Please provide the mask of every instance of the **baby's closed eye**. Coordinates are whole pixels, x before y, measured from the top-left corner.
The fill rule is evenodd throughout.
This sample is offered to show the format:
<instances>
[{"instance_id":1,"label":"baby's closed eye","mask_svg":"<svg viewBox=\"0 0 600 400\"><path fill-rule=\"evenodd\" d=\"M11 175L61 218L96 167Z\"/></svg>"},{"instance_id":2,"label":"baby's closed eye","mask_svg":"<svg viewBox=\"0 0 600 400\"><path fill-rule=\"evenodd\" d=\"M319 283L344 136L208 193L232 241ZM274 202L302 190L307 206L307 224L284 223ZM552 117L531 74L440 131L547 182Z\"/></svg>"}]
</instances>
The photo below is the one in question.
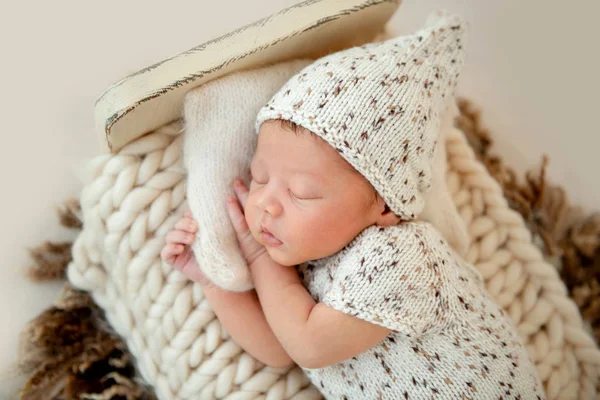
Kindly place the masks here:
<instances>
[{"instance_id":1,"label":"baby's closed eye","mask_svg":"<svg viewBox=\"0 0 600 400\"><path fill-rule=\"evenodd\" d=\"M315 200L323 198L323 191L319 189L318 185L316 185L312 182L302 179L292 181L289 187L290 194L294 197L298 199L307 200Z\"/></svg>"},{"instance_id":2,"label":"baby's closed eye","mask_svg":"<svg viewBox=\"0 0 600 400\"><path fill-rule=\"evenodd\" d=\"M322 197L312 194L298 194L294 193L294 191L290 189L290 195L294 198L298 200L317 200L322 198Z\"/></svg>"}]
</instances>

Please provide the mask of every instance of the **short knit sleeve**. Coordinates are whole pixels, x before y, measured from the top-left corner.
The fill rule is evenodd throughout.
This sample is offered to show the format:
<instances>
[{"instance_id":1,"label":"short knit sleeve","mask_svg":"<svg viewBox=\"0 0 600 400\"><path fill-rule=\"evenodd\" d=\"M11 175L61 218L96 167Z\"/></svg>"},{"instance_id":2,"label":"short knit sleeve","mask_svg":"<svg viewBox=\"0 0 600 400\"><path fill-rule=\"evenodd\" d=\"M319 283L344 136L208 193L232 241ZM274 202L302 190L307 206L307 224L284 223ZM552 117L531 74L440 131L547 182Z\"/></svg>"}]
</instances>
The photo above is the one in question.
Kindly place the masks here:
<instances>
[{"instance_id":1,"label":"short knit sleeve","mask_svg":"<svg viewBox=\"0 0 600 400\"><path fill-rule=\"evenodd\" d=\"M452 311L456 306L452 303L456 297L453 282L455 280L447 244L434 228L424 223L409 223L385 228L373 226L366 229L341 251L335 261L337 265L332 284L322 300L327 305L337 310L414 338L445 327L454 319Z\"/></svg>"}]
</instances>

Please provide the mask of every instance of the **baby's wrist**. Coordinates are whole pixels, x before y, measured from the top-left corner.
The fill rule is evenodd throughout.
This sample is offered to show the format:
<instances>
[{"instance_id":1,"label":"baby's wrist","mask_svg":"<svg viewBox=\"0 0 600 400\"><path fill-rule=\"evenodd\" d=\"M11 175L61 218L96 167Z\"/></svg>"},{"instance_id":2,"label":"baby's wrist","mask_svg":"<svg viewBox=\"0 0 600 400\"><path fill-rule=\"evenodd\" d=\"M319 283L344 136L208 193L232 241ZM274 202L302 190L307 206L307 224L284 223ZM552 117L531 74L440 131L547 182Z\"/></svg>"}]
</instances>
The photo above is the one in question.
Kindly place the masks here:
<instances>
[{"instance_id":1,"label":"baby's wrist","mask_svg":"<svg viewBox=\"0 0 600 400\"><path fill-rule=\"evenodd\" d=\"M251 270L262 264L263 264L268 261L266 260L268 259L272 261L267 251L263 251L251 261L247 261L248 266L250 270Z\"/></svg>"},{"instance_id":2,"label":"baby's wrist","mask_svg":"<svg viewBox=\"0 0 600 400\"><path fill-rule=\"evenodd\" d=\"M200 268L201 267L198 267L197 274L194 280L194 281L200 283L203 288L206 287L216 286L204 273Z\"/></svg>"}]
</instances>

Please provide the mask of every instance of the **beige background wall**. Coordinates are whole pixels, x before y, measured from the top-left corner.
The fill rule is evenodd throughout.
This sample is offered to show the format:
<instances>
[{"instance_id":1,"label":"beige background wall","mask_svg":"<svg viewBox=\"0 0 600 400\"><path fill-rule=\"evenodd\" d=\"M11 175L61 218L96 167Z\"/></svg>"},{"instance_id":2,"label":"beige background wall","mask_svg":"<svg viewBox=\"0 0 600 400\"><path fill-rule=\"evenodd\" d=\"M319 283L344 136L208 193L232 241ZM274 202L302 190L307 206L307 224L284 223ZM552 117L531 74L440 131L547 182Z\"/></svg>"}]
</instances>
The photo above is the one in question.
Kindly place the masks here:
<instances>
[{"instance_id":1,"label":"beige background wall","mask_svg":"<svg viewBox=\"0 0 600 400\"><path fill-rule=\"evenodd\" d=\"M22 270L30 261L26 249L46 240L71 239L72 233L59 228L53 209L67 196L77 194L81 190L72 168L77 162L98 152L97 135L93 133L92 111L95 99L107 86L128 74L293 4L297 0L175 0L163 2L105 0L96 2L68 0L52 2L38 0L31 2L3 2L0 8L0 108L3 122L0 167L2 185L0 239L0 370L8 369L16 354L16 334L23 324L42 310L56 297L59 285L36 286L23 279ZM600 209L600 188L598 182L600 134L596 120L600 87L600 64L598 50L600 2L593 0L507 0L498 2L486 0L406 0L390 24L401 34L419 28L429 10L441 6L463 14L473 25L467 65L458 91L477 102L485 110L484 119L498 143L496 149L508 162L522 170L538 165L542 152L551 156L550 177L566 187L573 200L589 209ZM8 398L8 392L16 383L9 375L0 374L0 398Z\"/></svg>"}]
</instances>

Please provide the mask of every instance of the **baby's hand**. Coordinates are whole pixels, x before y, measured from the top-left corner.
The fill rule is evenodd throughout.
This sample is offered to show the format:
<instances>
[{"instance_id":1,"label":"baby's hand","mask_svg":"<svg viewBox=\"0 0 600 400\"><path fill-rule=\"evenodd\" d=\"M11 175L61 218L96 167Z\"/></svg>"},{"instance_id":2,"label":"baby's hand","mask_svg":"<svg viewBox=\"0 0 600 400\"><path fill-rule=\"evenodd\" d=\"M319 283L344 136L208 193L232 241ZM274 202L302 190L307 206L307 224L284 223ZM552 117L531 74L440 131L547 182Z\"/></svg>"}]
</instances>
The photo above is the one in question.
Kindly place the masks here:
<instances>
[{"instance_id":1,"label":"baby's hand","mask_svg":"<svg viewBox=\"0 0 600 400\"><path fill-rule=\"evenodd\" d=\"M248 190L241 179L236 179L233 185L235 196L230 196L227 200L227 209L235 231L240 249L245 260L249 266L262 255L267 253L265 247L256 241L253 237L250 231L244 215L244 208L248 195Z\"/></svg>"},{"instance_id":2,"label":"baby's hand","mask_svg":"<svg viewBox=\"0 0 600 400\"><path fill-rule=\"evenodd\" d=\"M183 217L175 224L175 228L166 235L166 243L161 252L161 257L163 261L180 271L190 279L204 284L209 282L201 271L194 255L189 245L193 243L196 235L197 225L193 218L191 211L187 209Z\"/></svg>"}]
</instances>

